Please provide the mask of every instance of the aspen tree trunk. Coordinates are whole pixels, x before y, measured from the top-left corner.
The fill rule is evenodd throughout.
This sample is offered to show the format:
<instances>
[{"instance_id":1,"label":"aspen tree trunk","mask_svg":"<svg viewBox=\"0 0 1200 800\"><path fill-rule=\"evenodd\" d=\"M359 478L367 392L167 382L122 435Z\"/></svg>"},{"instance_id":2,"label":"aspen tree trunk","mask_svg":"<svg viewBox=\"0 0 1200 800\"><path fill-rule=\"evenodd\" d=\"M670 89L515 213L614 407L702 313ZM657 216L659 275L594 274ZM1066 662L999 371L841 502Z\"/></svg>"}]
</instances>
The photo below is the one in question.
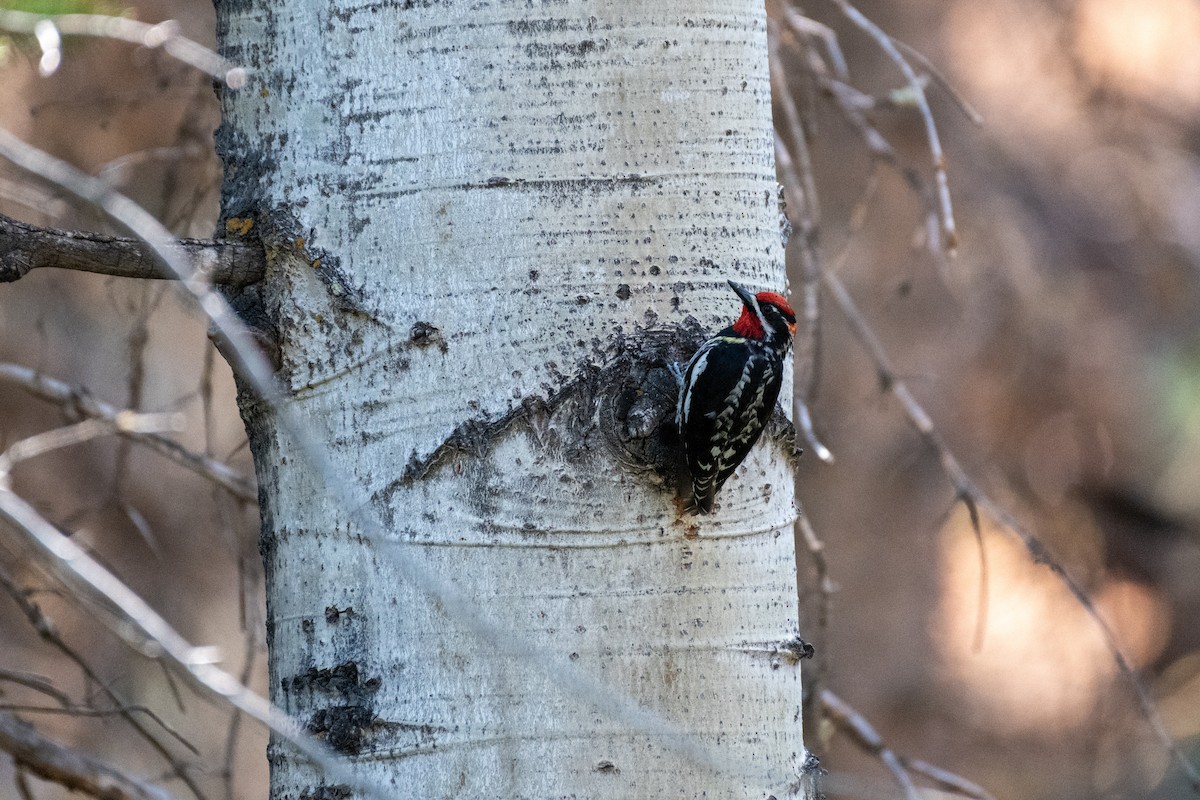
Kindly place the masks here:
<instances>
[{"instance_id":1,"label":"aspen tree trunk","mask_svg":"<svg viewBox=\"0 0 1200 800\"><path fill-rule=\"evenodd\" d=\"M272 699L397 798L731 798L803 796L800 671L788 648L798 633L791 472L784 446L766 437L724 490L711 517L682 516L672 494L619 445L646 432L614 431L614 411L639 392L620 375L639 372L649 352L686 354L688 314L709 331L728 323L739 307L725 279L780 290L784 281L775 181L764 9L761 0L325 1L217 0L218 36L225 55L252 70L254 90L226 94L218 147L225 161L224 231L264 239L270 257L267 281L232 299L276 357L291 405L368 507L352 510L325 490L331 481L299 453L270 407L242 398L262 493ZM276 742L270 750L273 798L356 797ZM677 726L720 759L699 766L679 752L689 738L656 729L561 678L563 668L580 671ZM396 551L470 599L476 620L436 601L397 568ZM532 643L543 655L519 659L478 635L479 621ZM362 534L356 513L381 518L388 543Z\"/></svg>"}]
</instances>

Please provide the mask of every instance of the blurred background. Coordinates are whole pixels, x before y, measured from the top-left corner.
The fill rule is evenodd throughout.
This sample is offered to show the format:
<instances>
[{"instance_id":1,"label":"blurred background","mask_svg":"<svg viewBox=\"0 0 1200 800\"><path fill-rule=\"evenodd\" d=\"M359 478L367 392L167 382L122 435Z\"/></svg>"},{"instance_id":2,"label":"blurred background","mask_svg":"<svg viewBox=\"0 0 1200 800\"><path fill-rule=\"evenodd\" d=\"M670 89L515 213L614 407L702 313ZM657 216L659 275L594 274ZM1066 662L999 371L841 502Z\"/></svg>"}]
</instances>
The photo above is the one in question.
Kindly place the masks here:
<instances>
[{"instance_id":1,"label":"blurred background","mask_svg":"<svg viewBox=\"0 0 1200 800\"><path fill-rule=\"evenodd\" d=\"M826 44L782 25L784 5L768 6L779 26L777 92L793 95L805 121L821 212L817 249L846 285L951 450L986 492L1026 524L1090 594L1152 691L1170 734L1193 759L1200 758L1200 132L1200 5L1191 0L908 0L902 3L870 1L858 7L885 31L924 54L984 117L974 126L935 82L926 86L945 152L960 241L952 259L929 245L928 205L900 171L875 159L813 63L831 60ZM810 558L799 555L807 637L819 648L813 676L861 712L895 751L952 770L1002 798L1181 798L1194 796L1138 711L1096 627L1046 566L1034 564L1016 538L984 516L988 570L986 614L979 629L980 556L970 522L934 452L910 425L834 305L822 311L814 418L835 463L801 458L800 498L825 549L833 590L827 630L816 628L817 587ZM265 688L256 510L146 450L104 440L44 457L15 471L16 491L86 544L192 641L216 645L257 691ZM110 42L72 40L55 75L41 78L28 41L0 39L0 126L120 187L183 236L211 236L218 211L220 168L211 148L218 111L209 80L159 53ZM167 286L40 269L0 291L0 361L30 365L121 407L186 413L182 442L253 474L227 368L212 352L202 320ZM0 590L0 708L52 702L12 676L45 675L77 702L99 699L101 681L128 703L149 706L200 753L195 756L156 723L146 722L210 797L265 797L265 733L179 688L51 591L29 596L98 677L88 678L38 635L17 603ZM924 128L893 62L831 2L818 0L800 10L836 35L866 116L928 187L934 179ZM46 734L153 778L169 775L174 767L118 718L25 714ZM808 742L823 758L829 797L898 797L888 773L832 726L809 719ZM96 212L0 164L0 214L61 229L110 230ZM0 447L64 423L68 412L0 380ZM108 5L150 22L177 18L185 34L211 46L214 22L209 4L178 1ZM2 553L0 579L39 585L10 554ZM15 796L11 762L0 757L0 797ZM34 797L59 797L57 788L31 779Z\"/></svg>"}]
</instances>

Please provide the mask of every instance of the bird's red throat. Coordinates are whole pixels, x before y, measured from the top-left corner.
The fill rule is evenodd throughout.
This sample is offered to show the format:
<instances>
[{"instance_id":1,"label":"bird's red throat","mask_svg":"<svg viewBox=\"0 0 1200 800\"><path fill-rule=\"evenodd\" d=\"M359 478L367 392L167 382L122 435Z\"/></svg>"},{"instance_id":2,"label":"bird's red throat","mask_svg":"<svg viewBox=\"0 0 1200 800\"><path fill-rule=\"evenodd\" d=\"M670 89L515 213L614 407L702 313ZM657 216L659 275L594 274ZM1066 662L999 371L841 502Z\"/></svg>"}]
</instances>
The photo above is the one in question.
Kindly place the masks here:
<instances>
[{"instance_id":1,"label":"bird's red throat","mask_svg":"<svg viewBox=\"0 0 1200 800\"><path fill-rule=\"evenodd\" d=\"M765 332L761 321L758 317L749 307L743 306L742 313L732 327L735 333L743 337L755 339L763 339Z\"/></svg>"}]
</instances>

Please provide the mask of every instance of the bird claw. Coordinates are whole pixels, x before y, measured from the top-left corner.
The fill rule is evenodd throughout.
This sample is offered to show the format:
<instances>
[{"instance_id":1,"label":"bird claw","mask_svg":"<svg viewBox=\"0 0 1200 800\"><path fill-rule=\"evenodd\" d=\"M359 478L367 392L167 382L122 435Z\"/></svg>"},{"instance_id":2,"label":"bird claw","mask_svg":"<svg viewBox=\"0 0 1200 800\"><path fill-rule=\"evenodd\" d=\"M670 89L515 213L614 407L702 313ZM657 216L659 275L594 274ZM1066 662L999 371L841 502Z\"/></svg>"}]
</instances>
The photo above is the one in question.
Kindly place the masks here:
<instances>
[{"instance_id":1,"label":"bird claw","mask_svg":"<svg viewBox=\"0 0 1200 800\"><path fill-rule=\"evenodd\" d=\"M683 369L678 361L673 361L667 367L675 379L677 385L677 389L682 389L684 384L684 373Z\"/></svg>"}]
</instances>

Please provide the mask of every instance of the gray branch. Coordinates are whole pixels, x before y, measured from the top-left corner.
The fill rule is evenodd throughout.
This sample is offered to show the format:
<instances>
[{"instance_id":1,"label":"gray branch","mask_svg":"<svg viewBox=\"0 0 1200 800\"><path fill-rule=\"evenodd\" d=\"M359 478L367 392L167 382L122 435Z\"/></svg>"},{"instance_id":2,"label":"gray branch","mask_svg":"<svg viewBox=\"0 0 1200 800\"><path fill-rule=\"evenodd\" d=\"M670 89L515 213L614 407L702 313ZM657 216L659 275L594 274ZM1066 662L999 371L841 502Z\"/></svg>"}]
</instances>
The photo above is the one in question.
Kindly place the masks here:
<instances>
[{"instance_id":1,"label":"gray branch","mask_svg":"<svg viewBox=\"0 0 1200 800\"><path fill-rule=\"evenodd\" d=\"M33 270L46 267L82 271L125 278L168 279L173 277L164 271L156 260L150 247L137 239L40 227L17 221L0 214L0 283L17 281ZM213 284L237 288L261 281L265 268L265 258L261 247L239 241L184 239L178 241L186 258Z\"/></svg>"},{"instance_id":2,"label":"gray branch","mask_svg":"<svg viewBox=\"0 0 1200 800\"><path fill-rule=\"evenodd\" d=\"M0 712L0 749L10 754L16 764L41 778L58 784L72 791L110 800L164 800L171 796L166 791L126 774L109 764L65 746L42 735L31 725L8 713Z\"/></svg>"}]
</instances>

